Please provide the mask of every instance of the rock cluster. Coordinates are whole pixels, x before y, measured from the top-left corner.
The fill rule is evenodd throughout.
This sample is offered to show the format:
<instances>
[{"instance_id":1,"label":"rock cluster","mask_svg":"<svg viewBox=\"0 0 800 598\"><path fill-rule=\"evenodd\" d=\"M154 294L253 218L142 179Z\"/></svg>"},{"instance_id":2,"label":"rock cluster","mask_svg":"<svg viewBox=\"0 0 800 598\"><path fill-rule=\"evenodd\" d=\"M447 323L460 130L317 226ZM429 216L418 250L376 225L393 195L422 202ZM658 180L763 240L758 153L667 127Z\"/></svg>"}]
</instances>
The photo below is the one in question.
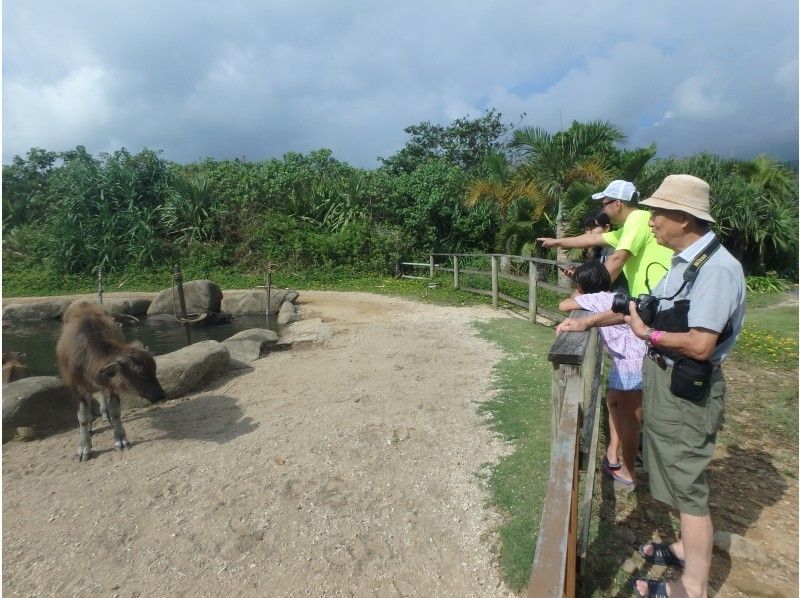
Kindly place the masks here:
<instances>
[{"instance_id":1,"label":"rock cluster","mask_svg":"<svg viewBox=\"0 0 800 598\"><path fill-rule=\"evenodd\" d=\"M223 299L218 286L208 281L192 281L184 285L187 301L187 310L217 312L221 309L233 314L264 314L269 306L270 314L277 314L281 333L259 328L239 332L221 343L211 340L196 343L173 352L156 357L157 377L170 400L194 391L232 370L248 368L248 364L266 355L274 347L287 348L294 344L328 340L332 335L332 328L319 319L301 320L294 303L299 293L288 290L273 290L267 302L267 290L259 289ZM69 389L56 376L36 376L10 383L3 388L3 442L13 439L30 440L52 431L77 426L77 401ZM171 289L165 289L153 300L108 298L103 304L112 316L149 314L155 323L162 314L172 314ZM72 300L68 298L6 307L3 317L14 322L37 319L59 319ZM123 410L148 406L148 400L132 394L124 394L120 397ZM92 409L99 414L99 404L94 400Z\"/></svg>"}]
</instances>

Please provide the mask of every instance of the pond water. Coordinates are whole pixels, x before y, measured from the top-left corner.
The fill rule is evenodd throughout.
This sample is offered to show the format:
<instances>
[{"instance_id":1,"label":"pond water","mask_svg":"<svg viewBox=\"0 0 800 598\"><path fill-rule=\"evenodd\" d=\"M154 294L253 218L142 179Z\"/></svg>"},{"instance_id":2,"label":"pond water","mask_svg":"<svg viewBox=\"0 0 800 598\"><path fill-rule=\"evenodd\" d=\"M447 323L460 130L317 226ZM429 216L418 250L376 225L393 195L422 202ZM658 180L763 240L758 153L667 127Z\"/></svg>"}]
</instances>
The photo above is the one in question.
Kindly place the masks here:
<instances>
[{"instance_id":1,"label":"pond water","mask_svg":"<svg viewBox=\"0 0 800 598\"><path fill-rule=\"evenodd\" d=\"M25 322L2 328L2 351L15 351L27 354L24 360L32 376L58 375L55 347L61 332L62 322L56 320ZM147 317L141 316L139 325L122 328L125 337L130 341L139 340L155 355L165 354L186 346L186 336L183 326L177 325L167 327L147 325ZM232 322L207 326L195 326L191 328L191 339L193 343L208 340L222 341L239 332L253 328L266 328L277 330L276 316L271 316L268 323L264 315L239 315L234 317Z\"/></svg>"}]
</instances>

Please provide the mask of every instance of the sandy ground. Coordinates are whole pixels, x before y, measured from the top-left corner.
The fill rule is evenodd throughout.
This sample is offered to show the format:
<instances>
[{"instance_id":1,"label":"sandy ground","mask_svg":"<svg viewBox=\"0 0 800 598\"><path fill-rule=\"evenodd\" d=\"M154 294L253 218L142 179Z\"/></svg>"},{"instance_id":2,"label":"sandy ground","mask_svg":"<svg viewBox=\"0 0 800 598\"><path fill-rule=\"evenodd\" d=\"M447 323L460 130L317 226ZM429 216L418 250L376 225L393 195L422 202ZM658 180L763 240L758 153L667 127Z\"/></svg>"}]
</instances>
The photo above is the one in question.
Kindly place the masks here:
<instances>
[{"instance_id":1,"label":"sandy ground","mask_svg":"<svg viewBox=\"0 0 800 598\"><path fill-rule=\"evenodd\" d=\"M3 589L5 596L350 596L496 596L505 594L492 553L499 516L486 506L485 467L507 450L489 431L475 409L490 396L491 367L502 356L495 346L477 337L470 322L503 315L486 307L435 307L381 296L352 293L303 292L298 303L304 318L321 317L335 328L334 338L324 343L272 354L202 392L147 409L128 412L123 417L133 450L115 453L109 426L97 422L92 461L76 462L77 429L41 440L3 445Z\"/></svg>"}]
</instances>

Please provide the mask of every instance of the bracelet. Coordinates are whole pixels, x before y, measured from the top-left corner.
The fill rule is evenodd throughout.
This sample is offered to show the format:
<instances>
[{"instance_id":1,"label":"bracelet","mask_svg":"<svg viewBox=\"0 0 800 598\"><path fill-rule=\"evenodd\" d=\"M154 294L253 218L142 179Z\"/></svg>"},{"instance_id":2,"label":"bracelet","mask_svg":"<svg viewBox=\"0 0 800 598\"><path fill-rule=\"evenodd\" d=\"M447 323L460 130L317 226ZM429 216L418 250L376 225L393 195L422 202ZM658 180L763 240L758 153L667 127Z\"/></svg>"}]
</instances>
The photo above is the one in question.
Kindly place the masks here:
<instances>
[{"instance_id":1,"label":"bracelet","mask_svg":"<svg viewBox=\"0 0 800 598\"><path fill-rule=\"evenodd\" d=\"M650 340L651 344L655 346L659 344L659 342L660 338L663 333L663 331L658 330L654 330L650 335Z\"/></svg>"}]
</instances>

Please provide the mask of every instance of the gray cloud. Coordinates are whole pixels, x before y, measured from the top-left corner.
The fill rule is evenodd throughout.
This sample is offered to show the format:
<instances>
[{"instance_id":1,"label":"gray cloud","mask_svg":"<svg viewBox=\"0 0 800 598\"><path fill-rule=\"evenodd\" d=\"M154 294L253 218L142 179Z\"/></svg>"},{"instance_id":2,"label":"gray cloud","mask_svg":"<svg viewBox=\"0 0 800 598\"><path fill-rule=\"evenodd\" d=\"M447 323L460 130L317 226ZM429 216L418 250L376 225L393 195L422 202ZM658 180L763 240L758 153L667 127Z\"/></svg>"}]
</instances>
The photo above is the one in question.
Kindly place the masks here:
<instances>
[{"instance_id":1,"label":"gray cloud","mask_svg":"<svg viewBox=\"0 0 800 598\"><path fill-rule=\"evenodd\" d=\"M404 127L425 120L444 123L495 105L513 123L525 111L524 123L554 130L574 120L605 119L622 126L632 146L657 142L660 155L685 155L703 150L744 157L763 152L796 161L798 148L797 5L784 2L653 2L636 5L620 0L598 3L540 1L391 3L353 2L162 2L114 3L87 0L83 2L6 3L3 21L3 162L36 146L60 151L83 143L91 152L148 147L164 150L164 156L177 161L244 156L256 160L328 146L337 158L369 168L405 143Z\"/></svg>"}]
</instances>

